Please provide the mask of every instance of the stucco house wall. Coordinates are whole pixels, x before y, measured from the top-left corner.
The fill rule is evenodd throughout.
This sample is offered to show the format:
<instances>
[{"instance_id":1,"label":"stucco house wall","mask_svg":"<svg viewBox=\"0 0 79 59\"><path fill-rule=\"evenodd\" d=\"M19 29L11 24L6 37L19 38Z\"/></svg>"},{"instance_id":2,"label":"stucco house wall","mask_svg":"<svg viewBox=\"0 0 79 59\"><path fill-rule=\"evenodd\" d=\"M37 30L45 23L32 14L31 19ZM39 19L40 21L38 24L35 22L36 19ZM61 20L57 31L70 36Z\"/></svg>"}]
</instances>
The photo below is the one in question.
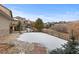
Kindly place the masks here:
<instances>
[{"instance_id":1,"label":"stucco house wall","mask_svg":"<svg viewBox=\"0 0 79 59\"><path fill-rule=\"evenodd\" d=\"M12 20L12 14L10 10L5 7L1 5L0 6L0 36L3 36L9 34L10 27L9 27Z\"/></svg>"},{"instance_id":2,"label":"stucco house wall","mask_svg":"<svg viewBox=\"0 0 79 59\"><path fill-rule=\"evenodd\" d=\"M10 20L9 20L2 16L0 16L0 36L2 36L8 34L9 34L9 28Z\"/></svg>"}]
</instances>

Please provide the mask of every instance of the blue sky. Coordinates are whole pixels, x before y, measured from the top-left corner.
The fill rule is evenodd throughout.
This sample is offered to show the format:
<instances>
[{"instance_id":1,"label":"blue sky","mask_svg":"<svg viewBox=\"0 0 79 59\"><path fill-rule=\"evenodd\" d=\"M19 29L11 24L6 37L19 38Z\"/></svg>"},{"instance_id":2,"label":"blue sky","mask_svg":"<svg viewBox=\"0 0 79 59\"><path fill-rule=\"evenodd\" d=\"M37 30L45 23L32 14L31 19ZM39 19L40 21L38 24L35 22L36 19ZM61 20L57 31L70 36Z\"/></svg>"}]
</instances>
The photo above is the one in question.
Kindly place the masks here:
<instances>
[{"instance_id":1,"label":"blue sky","mask_svg":"<svg viewBox=\"0 0 79 59\"><path fill-rule=\"evenodd\" d=\"M43 19L44 22L49 22L62 21L70 21L79 20L79 4L4 4L4 6L12 10L13 14L13 16L19 16L27 18L25 19L31 19L29 20L35 21L38 17Z\"/></svg>"}]
</instances>

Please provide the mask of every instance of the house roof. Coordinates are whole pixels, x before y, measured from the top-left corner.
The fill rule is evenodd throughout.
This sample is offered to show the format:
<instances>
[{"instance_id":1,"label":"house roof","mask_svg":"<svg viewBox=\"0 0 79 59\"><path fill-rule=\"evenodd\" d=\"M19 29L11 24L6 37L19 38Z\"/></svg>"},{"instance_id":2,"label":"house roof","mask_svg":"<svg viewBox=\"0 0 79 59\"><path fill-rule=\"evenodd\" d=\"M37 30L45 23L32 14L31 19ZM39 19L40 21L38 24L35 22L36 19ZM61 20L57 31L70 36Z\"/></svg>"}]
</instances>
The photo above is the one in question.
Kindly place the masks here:
<instances>
[{"instance_id":1,"label":"house roof","mask_svg":"<svg viewBox=\"0 0 79 59\"><path fill-rule=\"evenodd\" d=\"M2 15L8 19L11 20L13 20L13 18L7 15L7 14L0 10L0 15Z\"/></svg>"},{"instance_id":2,"label":"house roof","mask_svg":"<svg viewBox=\"0 0 79 59\"><path fill-rule=\"evenodd\" d=\"M13 20L12 11L0 4L0 6L6 9L10 12L11 16L10 16L4 12L5 11L0 10L0 15L2 15L10 20Z\"/></svg>"}]
</instances>

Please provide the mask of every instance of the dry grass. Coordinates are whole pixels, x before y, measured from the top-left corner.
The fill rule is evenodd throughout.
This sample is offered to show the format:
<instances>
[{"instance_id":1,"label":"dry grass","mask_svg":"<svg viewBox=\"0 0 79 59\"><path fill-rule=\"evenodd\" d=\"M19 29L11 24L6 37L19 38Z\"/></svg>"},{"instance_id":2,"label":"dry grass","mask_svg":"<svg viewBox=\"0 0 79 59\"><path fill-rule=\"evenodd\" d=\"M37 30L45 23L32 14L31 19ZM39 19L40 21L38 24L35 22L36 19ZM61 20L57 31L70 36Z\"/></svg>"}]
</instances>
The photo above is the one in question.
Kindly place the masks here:
<instances>
[{"instance_id":1,"label":"dry grass","mask_svg":"<svg viewBox=\"0 0 79 59\"><path fill-rule=\"evenodd\" d=\"M19 36L19 34L12 34L4 37L4 40L0 40L0 54L22 54L23 53L23 54L31 54L31 53L34 53L34 54L39 52L42 53L40 50L39 51L36 51L35 49L37 48L35 48L34 50L30 51L31 49L30 47L33 47L34 48L33 44L27 42L19 41L19 40L16 40L17 37ZM34 50L37 52L34 52ZM47 53L47 52L44 52L44 53ZM46 49L45 50L46 50Z\"/></svg>"},{"instance_id":2,"label":"dry grass","mask_svg":"<svg viewBox=\"0 0 79 59\"><path fill-rule=\"evenodd\" d=\"M69 34L60 32L50 29L44 29L43 32L44 32L51 35L58 37L62 39L66 39L65 40L69 39Z\"/></svg>"},{"instance_id":3,"label":"dry grass","mask_svg":"<svg viewBox=\"0 0 79 59\"><path fill-rule=\"evenodd\" d=\"M0 43L0 53L2 54L3 53L7 53L8 49L12 48L14 45L12 45L5 43Z\"/></svg>"},{"instance_id":4,"label":"dry grass","mask_svg":"<svg viewBox=\"0 0 79 59\"><path fill-rule=\"evenodd\" d=\"M0 36L0 51L1 55L3 53L8 53L9 49L13 48L14 46L14 45L10 43L15 40L16 40L16 38L20 35L18 33L14 34L16 33L12 34L9 34L4 36Z\"/></svg>"}]
</instances>

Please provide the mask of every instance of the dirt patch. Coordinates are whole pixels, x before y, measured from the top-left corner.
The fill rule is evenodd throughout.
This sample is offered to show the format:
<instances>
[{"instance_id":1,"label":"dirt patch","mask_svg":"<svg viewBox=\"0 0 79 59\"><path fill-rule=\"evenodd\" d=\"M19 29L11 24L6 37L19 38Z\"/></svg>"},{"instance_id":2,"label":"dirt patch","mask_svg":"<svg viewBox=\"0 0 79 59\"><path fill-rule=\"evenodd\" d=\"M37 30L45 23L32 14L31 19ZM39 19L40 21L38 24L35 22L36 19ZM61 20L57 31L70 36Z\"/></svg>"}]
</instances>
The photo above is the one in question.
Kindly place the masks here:
<instances>
[{"instance_id":1,"label":"dirt patch","mask_svg":"<svg viewBox=\"0 0 79 59\"><path fill-rule=\"evenodd\" d=\"M5 53L7 53L8 49L12 48L14 45L12 45L5 43L0 43L0 54Z\"/></svg>"}]
</instances>

